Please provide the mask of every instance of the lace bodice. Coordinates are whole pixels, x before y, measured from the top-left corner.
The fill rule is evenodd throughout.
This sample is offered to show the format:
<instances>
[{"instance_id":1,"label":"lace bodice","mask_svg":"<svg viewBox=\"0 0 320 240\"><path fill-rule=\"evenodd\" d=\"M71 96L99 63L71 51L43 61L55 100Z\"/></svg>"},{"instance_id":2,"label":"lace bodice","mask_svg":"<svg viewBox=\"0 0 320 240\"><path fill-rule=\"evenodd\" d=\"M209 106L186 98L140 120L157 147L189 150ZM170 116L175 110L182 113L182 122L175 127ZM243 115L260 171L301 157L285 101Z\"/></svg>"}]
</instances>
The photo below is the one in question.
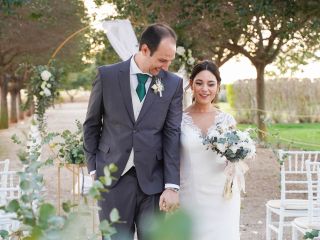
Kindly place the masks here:
<instances>
[{"instance_id":1,"label":"lace bodice","mask_svg":"<svg viewBox=\"0 0 320 240\"><path fill-rule=\"evenodd\" d=\"M206 135L210 135L210 132L218 126L218 125L224 128L227 128L231 126L235 126L236 125L236 121L235 120L230 114L223 112L219 111L216 116L212 124L207 130L205 134ZM183 114L181 128L189 127L190 128L200 136L202 136L204 135L200 127L197 126L194 122L192 118L188 112L184 112Z\"/></svg>"}]
</instances>

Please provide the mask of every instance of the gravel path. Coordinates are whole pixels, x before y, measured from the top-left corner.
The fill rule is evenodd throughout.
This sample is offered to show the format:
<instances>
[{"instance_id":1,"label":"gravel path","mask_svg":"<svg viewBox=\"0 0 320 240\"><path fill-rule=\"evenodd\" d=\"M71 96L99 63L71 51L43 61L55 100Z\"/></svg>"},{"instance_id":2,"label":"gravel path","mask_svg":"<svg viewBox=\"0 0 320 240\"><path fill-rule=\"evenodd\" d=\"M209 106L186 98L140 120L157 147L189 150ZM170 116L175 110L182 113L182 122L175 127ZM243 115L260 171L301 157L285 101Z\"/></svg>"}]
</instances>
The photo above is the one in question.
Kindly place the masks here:
<instances>
[{"instance_id":1,"label":"gravel path","mask_svg":"<svg viewBox=\"0 0 320 240\"><path fill-rule=\"evenodd\" d=\"M259 148L256 159L248 162L250 169L246 177L246 194L243 194L241 213L241 240L259 240L265 239L265 203L270 199L279 197L279 166L272 151L268 149ZM48 118L48 131L61 131L65 129L75 130L75 119L83 121L85 116L87 106L87 102L78 102L76 103L69 103L58 105L54 108L50 109L47 114ZM21 166L16 154L20 146L13 144L10 138L13 134L22 136L28 132L30 120L29 118L23 122L10 126L8 130L0 130L0 159L4 159L8 158L11 160L10 167L13 171L19 169ZM56 202L57 198L57 167L51 167L43 170L46 181L47 197L49 201ZM63 170L61 175L62 187L62 194L67 197L71 197L72 181L70 171ZM45 151L44 156L48 155L48 151Z\"/></svg>"}]
</instances>

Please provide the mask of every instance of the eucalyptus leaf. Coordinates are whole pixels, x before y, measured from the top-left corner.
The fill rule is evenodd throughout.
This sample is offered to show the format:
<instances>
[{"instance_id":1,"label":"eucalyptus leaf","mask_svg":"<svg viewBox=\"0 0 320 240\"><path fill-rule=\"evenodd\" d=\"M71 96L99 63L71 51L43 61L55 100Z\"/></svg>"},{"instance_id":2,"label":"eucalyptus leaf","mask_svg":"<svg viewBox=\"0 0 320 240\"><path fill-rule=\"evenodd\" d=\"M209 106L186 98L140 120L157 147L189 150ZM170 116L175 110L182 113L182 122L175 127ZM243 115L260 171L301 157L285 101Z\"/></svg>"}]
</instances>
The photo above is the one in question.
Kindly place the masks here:
<instances>
[{"instance_id":1,"label":"eucalyptus leaf","mask_svg":"<svg viewBox=\"0 0 320 240\"><path fill-rule=\"evenodd\" d=\"M39 219L39 221L46 224L47 223L49 218L55 215L56 211L54 206L48 203L45 203L40 206Z\"/></svg>"},{"instance_id":2,"label":"eucalyptus leaf","mask_svg":"<svg viewBox=\"0 0 320 240\"><path fill-rule=\"evenodd\" d=\"M115 208L113 208L110 214L110 220L111 222L115 222L119 221L120 218L118 210Z\"/></svg>"},{"instance_id":3,"label":"eucalyptus leaf","mask_svg":"<svg viewBox=\"0 0 320 240\"><path fill-rule=\"evenodd\" d=\"M111 173L113 173L118 171L118 167L113 163L109 165L110 174Z\"/></svg>"},{"instance_id":4,"label":"eucalyptus leaf","mask_svg":"<svg viewBox=\"0 0 320 240\"><path fill-rule=\"evenodd\" d=\"M23 191L27 191L31 189L31 185L30 181L26 180L22 180L24 181L21 181L19 185L20 185L20 187Z\"/></svg>"},{"instance_id":5,"label":"eucalyptus leaf","mask_svg":"<svg viewBox=\"0 0 320 240\"><path fill-rule=\"evenodd\" d=\"M9 232L6 230L0 230L0 237L4 240L9 239Z\"/></svg>"},{"instance_id":6,"label":"eucalyptus leaf","mask_svg":"<svg viewBox=\"0 0 320 240\"><path fill-rule=\"evenodd\" d=\"M11 200L8 204L6 208L7 211L10 212L17 212L19 210L20 206L19 202L17 201L19 200L13 199L15 200Z\"/></svg>"}]
</instances>

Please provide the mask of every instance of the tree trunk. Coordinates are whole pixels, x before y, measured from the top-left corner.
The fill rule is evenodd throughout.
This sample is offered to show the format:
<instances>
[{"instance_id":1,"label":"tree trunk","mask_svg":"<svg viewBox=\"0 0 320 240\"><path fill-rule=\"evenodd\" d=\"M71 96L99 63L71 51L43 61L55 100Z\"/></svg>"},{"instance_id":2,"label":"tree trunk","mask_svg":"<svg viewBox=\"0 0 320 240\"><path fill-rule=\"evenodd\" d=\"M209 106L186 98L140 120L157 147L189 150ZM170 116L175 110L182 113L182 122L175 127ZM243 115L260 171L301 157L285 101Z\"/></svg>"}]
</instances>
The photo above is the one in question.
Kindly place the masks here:
<instances>
[{"instance_id":1,"label":"tree trunk","mask_svg":"<svg viewBox=\"0 0 320 240\"><path fill-rule=\"evenodd\" d=\"M74 100L74 97L67 89L66 92L70 99L70 103L71 101L73 104Z\"/></svg>"},{"instance_id":2,"label":"tree trunk","mask_svg":"<svg viewBox=\"0 0 320 240\"><path fill-rule=\"evenodd\" d=\"M27 114L28 117L32 116L32 115L34 111L34 102L33 101L31 102L26 114Z\"/></svg>"},{"instance_id":3,"label":"tree trunk","mask_svg":"<svg viewBox=\"0 0 320 240\"><path fill-rule=\"evenodd\" d=\"M265 105L265 92L264 73L266 65L264 64L257 64L255 65L257 73L256 85L256 89L257 109L257 124L259 132L258 133L259 140L264 141L266 141L266 138L267 130L265 122L264 122L266 118Z\"/></svg>"},{"instance_id":4,"label":"tree trunk","mask_svg":"<svg viewBox=\"0 0 320 240\"><path fill-rule=\"evenodd\" d=\"M22 109L22 103L21 90L18 91L18 97L17 95L18 99L18 106L19 116L19 120L23 120L24 118L24 111Z\"/></svg>"},{"instance_id":5,"label":"tree trunk","mask_svg":"<svg viewBox=\"0 0 320 240\"><path fill-rule=\"evenodd\" d=\"M9 78L5 76L0 76L1 84L1 91L0 108L1 106L0 115L0 129L6 129L9 127L8 118L8 105L7 101L8 87Z\"/></svg>"},{"instance_id":6,"label":"tree trunk","mask_svg":"<svg viewBox=\"0 0 320 240\"><path fill-rule=\"evenodd\" d=\"M10 123L17 123L18 121L17 103L17 92L14 88L10 93L11 97L11 104L10 119Z\"/></svg>"}]
</instances>

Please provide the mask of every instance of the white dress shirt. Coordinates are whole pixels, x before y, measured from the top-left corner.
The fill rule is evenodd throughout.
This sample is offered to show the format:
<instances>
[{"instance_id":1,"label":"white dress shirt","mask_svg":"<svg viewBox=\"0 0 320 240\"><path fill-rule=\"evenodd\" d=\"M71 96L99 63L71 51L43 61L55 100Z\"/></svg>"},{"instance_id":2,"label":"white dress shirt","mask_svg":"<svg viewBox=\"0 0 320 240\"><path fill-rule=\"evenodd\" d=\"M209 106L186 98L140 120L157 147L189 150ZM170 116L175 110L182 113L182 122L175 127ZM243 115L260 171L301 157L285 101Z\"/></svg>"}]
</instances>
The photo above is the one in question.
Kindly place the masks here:
<instances>
[{"instance_id":1,"label":"white dress shirt","mask_svg":"<svg viewBox=\"0 0 320 240\"><path fill-rule=\"evenodd\" d=\"M136 63L134 59L133 55L130 62L130 82L131 96L133 108L133 110L135 121L138 117L142 107L149 88L152 79L152 75L148 73L143 73L139 68ZM137 73L145 74L149 75L149 77L145 84L146 91L146 95L144 97L141 102L136 91L138 84ZM124 170L121 175L124 175L130 168L134 166L134 149L132 148L130 155ZM166 188L175 188L179 189L179 186L175 184L167 183L166 182L165 187ZM91 171L93 172L90 172L90 175L95 174L95 171Z\"/></svg>"}]
</instances>

